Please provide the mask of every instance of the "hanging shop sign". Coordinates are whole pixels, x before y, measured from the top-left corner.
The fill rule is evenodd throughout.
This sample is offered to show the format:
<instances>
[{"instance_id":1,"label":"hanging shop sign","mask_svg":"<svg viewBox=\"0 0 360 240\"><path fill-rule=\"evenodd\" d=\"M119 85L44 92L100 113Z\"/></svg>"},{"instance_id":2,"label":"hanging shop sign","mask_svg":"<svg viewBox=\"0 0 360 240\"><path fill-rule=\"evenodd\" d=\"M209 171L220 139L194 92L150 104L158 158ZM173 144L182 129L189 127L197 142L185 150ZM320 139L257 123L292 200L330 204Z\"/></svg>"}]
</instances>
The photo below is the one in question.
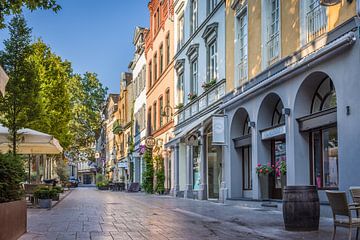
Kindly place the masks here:
<instances>
[{"instance_id":1,"label":"hanging shop sign","mask_svg":"<svg viewBox=\"0 0 360 240\"><path fill-rule=\"evenodd\" d=\"M147 148L152 148L156 145L156 141L154 137L149 136L149 138L148 136L145 140L145 144Z\"/></svg>"},{"instance_id":2,"label":"hanging shop sign","mask_svg":"<svg viewBox=\"0 0 360 240\"><path fill-rule=\"evenodd\" d=\"M281 125L281 126L276 127L266 130L262 131L261 134L262 140L270 139L272 138L286 134L286 129L285 125Z\"/></svg>"},{"instance_id":3,"label":"hanging shop sign","mask_svg":"<svg viewBox=\"0 0 360 240\"><path fill-rule=\"evenodd\" d=\"M214 115L212 118L212 125L213 139L212 144L215 145L226 145L227 127L227 116L225 115Z\"/></svg>"},{"instance_id":4,"label":"hanging shop sign","mask_svg":"<svg viewBox=\"0 0 360 240\"><path fill-rule=\"evenodd\" d=\"M96 159L100 158L100 153L98 152L95 153L95 157Z\"/></svg>"}]
</instances>

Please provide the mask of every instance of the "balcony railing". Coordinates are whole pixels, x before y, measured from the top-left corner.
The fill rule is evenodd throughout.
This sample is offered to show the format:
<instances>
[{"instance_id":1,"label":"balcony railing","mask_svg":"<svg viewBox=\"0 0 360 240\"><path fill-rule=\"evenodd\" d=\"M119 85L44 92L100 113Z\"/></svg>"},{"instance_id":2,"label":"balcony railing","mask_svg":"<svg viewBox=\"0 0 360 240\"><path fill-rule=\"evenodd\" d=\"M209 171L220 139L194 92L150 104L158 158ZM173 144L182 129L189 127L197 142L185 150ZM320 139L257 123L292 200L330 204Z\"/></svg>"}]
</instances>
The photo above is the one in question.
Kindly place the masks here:
<instances>
[{"instance_id":1,"label":"balcony railing","mask_svg":"<svg viewBox=\"0 0 360 240\"><path fill-rule=\"evenodd\" d=\"M225 79L220 81L213 86L198 97L190 102L177 112L177 124L179 124L194 116L200 112L204 110L218 101L224 97L226 92Z\"/></svg>"},{"instance_id":2,"label":"balcony railing","mask_svg":"<svg viewBox=\"0 0 360 240\"><path fill-rule=\"evenodd\" d=\"M308 12L306 17L307 29L307 42L309 42L327 31L327 21L326 8L323 7L319 5L314 8L309 12Z\"/></svg>"},{"instance_id":3,"label":"balcony railing","mask_svg":"<svg viewBox=\"0 0 360 240\"><path fill-rule=\"evenodd\" d=\"M269 41L267 42L268 58L268 64L270 65L275 61L278 59L279 55L279 32L274 33L269 36Z\"/></svg>"}]
</instances>

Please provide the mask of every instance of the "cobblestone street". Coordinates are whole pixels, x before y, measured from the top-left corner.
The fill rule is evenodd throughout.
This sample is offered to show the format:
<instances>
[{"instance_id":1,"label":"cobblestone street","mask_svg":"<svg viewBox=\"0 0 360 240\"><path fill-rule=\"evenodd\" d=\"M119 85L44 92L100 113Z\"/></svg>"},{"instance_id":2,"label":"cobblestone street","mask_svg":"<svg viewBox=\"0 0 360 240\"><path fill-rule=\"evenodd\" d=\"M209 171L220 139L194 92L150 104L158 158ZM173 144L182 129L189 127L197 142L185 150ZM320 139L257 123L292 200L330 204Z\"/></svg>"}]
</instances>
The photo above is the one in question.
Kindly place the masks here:
<instances>
[{"instance_id":1,"label":"cobblestone street","mask_svg":"<svg viewBox=\"0 0 360 240\"><path fill-rule=\"evenodd\" d=\"M300 233L284 231L281 212L273 210L256 208L248 208L224 204L220 204L207 201L201 201L178 199L166 196L147 195L140 193L131 193L99 191L94 188L79 188L74 190L61 202L57 206L50 210L28 209L28 233L22 236L20 240L37 239L154 239L158 240L165 239L330 239L332 227L331 219L321 218L320 232ZM338 229L337 239L347 238L344 229Z\"/></svg>"}]
</instances>

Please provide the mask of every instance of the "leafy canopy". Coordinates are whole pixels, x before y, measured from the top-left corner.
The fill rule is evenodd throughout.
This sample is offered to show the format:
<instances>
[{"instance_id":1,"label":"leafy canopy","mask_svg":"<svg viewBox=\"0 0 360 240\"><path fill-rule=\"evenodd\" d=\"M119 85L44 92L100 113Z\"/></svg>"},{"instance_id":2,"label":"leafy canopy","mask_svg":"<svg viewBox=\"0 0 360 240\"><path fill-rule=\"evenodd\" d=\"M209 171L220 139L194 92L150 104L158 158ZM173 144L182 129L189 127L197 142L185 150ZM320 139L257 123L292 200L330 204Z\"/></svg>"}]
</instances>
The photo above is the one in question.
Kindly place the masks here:
<instances>
[{"instance_id":1,"label":"leafy canopy","mask_svg":"<svg viewBox=\"0 0 360 240\"><path fill-rule=\"evenodd\" d=\"M1 0L0 3L0 29L5 28L5 16L9 15L20 14L22 13L24 7L28 8L29 10L33 11L37 9L43 9L45 10L50 9L55 12L58 12L61 8L61 6L56 3L56 0Z\"/></svg>"}]
</instances>

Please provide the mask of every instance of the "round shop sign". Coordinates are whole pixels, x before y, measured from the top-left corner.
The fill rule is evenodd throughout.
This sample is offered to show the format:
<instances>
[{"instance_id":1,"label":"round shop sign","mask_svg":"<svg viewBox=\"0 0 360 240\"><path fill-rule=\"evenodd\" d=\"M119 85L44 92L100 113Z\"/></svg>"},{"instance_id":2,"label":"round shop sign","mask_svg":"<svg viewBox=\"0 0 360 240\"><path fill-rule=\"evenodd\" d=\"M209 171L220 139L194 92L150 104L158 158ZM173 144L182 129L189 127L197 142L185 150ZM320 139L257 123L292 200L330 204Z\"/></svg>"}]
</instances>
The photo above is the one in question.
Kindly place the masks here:
<instances>
[{"instance_id":1,"label":"round shop sign","mask_svg":"<svg viewBox=\"0 0 360 240\"><path fill-rule=\"evenodd\" d=\"M145 140L145 144L147 148L153 148L155 146L156 142L155 138L153 137L147 137Z\"/></svg>"}]
</instances>

